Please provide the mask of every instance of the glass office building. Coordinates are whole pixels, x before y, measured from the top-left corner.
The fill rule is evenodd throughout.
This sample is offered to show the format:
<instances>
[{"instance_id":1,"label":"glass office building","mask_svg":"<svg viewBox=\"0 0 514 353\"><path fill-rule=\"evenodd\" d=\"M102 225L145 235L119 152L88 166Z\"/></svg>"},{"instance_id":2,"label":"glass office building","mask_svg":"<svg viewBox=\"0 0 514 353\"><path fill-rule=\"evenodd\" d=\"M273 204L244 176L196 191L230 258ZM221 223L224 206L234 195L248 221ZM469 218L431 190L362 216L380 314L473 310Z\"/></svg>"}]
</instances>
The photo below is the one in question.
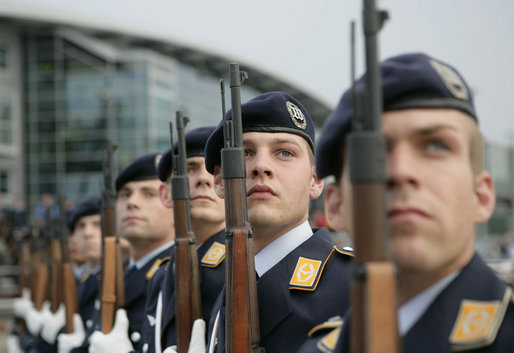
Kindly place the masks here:
<instances>
[{"instance_id":1,"label":"glass office building","mask_svg":"<svg viewBox=\"0 0 514 353\"><path fill-rule=\"evenodd\" d=\"M59 29L46 32L35 31L26 35L25 40L26 133L27 179L26 185L29 205L35 205L44 193L65 195L72 200L79 200L87 195L100 194L103 188L103 164L106 142L111 139L117 146L115 154L116 166L118 170L136 157L146 153L163 151L170 146L169 121L175 118L175 110L181 109L192 119L187 129L205 125L216 125L221 117L219 79L213 75L200 74L195 68L151 50L143 48L118 48L105 41L96 40L76 31ZM244 97L256 96L260 91L250 86L244 88Z\"/></svg>"}]
</instances>

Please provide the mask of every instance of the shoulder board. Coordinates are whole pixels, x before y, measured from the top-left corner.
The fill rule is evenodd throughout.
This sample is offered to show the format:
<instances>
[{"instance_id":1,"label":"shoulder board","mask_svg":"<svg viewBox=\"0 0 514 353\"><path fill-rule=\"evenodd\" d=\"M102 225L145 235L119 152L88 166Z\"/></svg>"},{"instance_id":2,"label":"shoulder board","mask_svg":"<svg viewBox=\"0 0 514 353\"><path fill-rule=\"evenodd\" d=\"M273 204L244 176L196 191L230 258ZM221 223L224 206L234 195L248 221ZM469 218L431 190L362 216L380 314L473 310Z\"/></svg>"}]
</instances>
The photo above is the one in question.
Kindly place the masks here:
<instances>
[{"instance_id":1,"label":"shoulder board","mask_svg":"<svg viewBox=\"0 0 514 353\"><path fill-rule=\"evenodd\" d=\"M334 316L326 321L312 328L308 333L308 337L311 337L327 331L328 330L333 330L333 329L341 327L343 324L343 320L341 316Z\"/></svg>"},{"instance_id":2,"label":"shoulder board","mask_svg":"<svg viewBox=\"0 0 514 353\"><path fill-rule=\"evenodd\" d=\"M169 255L168 257L163 258L161 259L157 259L153 264L146 274L146 280L149 281L153 276L157 270L158 269L163 265L167 263L170 259Z\"/></svg>"},{"instance_id":3,"label":"shoulder board","mask_svg":"<svg viewBox=\"0 0 514 353\"><path fill-rule=\"evenodd\" d=\"M355 256L353 247L347 246L341 247L335 246L334 245L335 250L339 253L345 255L353 257Z\"/></svg>"},{"instance_id":4,"label":"shoulder board","mask_svg":"<svg viewBox=\"0 0 514 353\"><path fill-rule=\"evenodd\" d=\"M451 345L452 351L458 351L475 349L488 346L493 343L496 338L499 329L502 323L508 306L512 299L512 291L511 287L507 286L502 299L494 301L478 301L463 299L461 303L458 315L449 339Z\"/></svg>"},{"instance_id":5,"label":"shoulder board","mask_svg":"<svg viewBox=\"0 0 514 353\"><path fill-rule=\"evenodd\" d=\"M217 267L224 260L225 256L225 245L215 241L210 247L202 258L200 262L201 266L213 268Z\"/></svg>"}]
</instances>

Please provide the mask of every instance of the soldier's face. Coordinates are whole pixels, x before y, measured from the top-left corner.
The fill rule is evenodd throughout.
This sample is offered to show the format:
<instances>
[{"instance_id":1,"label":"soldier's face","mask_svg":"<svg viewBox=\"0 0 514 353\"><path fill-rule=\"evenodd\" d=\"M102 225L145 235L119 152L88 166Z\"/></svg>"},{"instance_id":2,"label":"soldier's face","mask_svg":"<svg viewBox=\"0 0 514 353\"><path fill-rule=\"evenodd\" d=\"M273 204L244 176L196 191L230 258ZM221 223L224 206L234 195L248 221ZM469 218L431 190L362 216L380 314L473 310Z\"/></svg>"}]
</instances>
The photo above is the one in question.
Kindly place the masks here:
<instances>
[{"instance_id":1,"label":"soldier's face","mask_svg":"<svg viewBox=\"0 0 514 353\"><path fill-rule=\"evenodd\" d=\"M172 235L173 214L171 209L165 207L161 202L159 196L159 188L161 181L157 179L152 180L140 181L125 183L118 193L116 204L116 214L117 232L129 241L146 240L162 240Z\"/></svg>"},{"instance_id":2,"label":"soldier's face","mask_svg":"<svg viewBox=\"0 0 514 353\"><path fill-rule=\"evenodd\" d=\"M101 217L98 213L97 215L93 215L81 217L76 223L74 233L73 233L76 240L76 246L78 251L84 256L85 260L91 263L96 263L100 261L102 249L102 242Z\"/></svg>"},{"instance_id":3,"label":"soldier's face","mask_svg":"<svg viewBox=\"0 0 514 353\"><path fill-rule=\"evenodd\" d=\"M262 229L266 231L260 233L278 236L300 224L307 219L310 199L318 198L323 188L323 181L317 178L309 156L309 145L302 137L287 133L271 133L249 132L243 134L243 140L245 151L247 202L249 222L255 231ZM268 239L268 242L275 239Z\"/></svg>"},{"instance_id":4,"label":"soldier's face","mask_svg":"<svg viewBox=\"0 0 514 353\"><path fill-rule=\"evenodd\" d=\"M459 111L451 109L412 109L383 113L383 128L387 141L387 189L387 220L389 231L391 252L401 274L409 274L430 273L436 280L465 265L474 253L474 228L476 224L486 222L494 208L495 196L491 176L487 172L473 173L470 161L470 143L472 119ZM351 233L351 200L347 170L343 175L339 186L345 206L345 221Z\"/></svg>"},{"instance_id":5,"label":"soldier's face","mask_svg":"<svg viewBox=\"0 0 514 353\"><path fill-rule=\"evenodd\" d=\"M214 177L205 169L205 157L197 156L193 157L187 158L187 167L189 183L190 187L191 213L192 222L199 222L220 223L224 222L225 217L224 202L214 191L213 182Z\"/></svg>"}]
</instances>

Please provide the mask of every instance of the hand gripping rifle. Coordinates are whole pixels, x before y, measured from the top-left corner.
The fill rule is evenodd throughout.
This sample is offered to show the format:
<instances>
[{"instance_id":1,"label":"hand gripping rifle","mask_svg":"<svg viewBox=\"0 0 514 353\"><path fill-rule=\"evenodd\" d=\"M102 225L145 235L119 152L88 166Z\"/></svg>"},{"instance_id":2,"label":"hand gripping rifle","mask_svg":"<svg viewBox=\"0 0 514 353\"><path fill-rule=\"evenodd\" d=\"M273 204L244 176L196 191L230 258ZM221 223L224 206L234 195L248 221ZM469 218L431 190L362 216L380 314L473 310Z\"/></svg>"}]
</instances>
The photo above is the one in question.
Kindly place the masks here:
<instances>
[{"instance_id":1,"label":"hand gripping rifle","mask_svg":"<svg viewBox=\"0 0 514 353\"><path fill-rule=\"evenodd\" d=\"M397 330L395 270L393 264L386 259L387 237L384 208L385 154L385 140L381 128L382 102L381 77L378 62L377 34L387 16L387 12L376 10L374 0L364 0L363 20L366 52L366 88L353 86L353 103L354 107L353 130L348 140L353 199L353 210L354 238L357 254L353 268L353 274L351 290L352 315L351 322L351 353L395 353L399 352L399 342ZM352 80L354 76L354 43L352 26Z\"/></svg>"},{"instance_id":2,"label":"hand gripping rifle","mask_svg":"<svg viewBox=\"0 0 514 353\"><path fill-rule=\"evenodd\" d=\"M66 222L66 215L64 207L63 197L59 197L59 211L58 228L61 251L61 262L62 284L62 296L65 307L66 331L68 333L74 333L73 318L73 314L78 312L78 304L76 282L73 270L73 264L72 264L70 251L68 246L68 242Z\"/></svg>"},{"instance_id":3,"label":"hand gripping rifle","mask_svg":"<svg viewBox=\"0 0 514 353\"><path fill-rule=\"evenodd\" d=\"M247 73L239 71L239 65L232 63L230 67L230 80L232 111L232 120L227 120L225 115L224 92L224 84L221 80L224 142L224 147L221 152L221 168L224 185L226 225L226 304L226 353L236 353L265 352L260 345L260 331L252 234L247 217L246 194L246 176L244 150L243 143L240 86L247 77Z\"/></svg>"},{"instance_id":4,"label":"hand gripping rifle","mask_svg":"<svg viewBox=\"0 0 514 353\"><path fill-rule=\"evenodd\" d=\"M119 238L115 233L115 196L113 188L113 159L112 157L115 147L109 139L107 145L106 157L104 163L104 177L105 187L102 196L102 236L103 242L101 300L101 323L102 331L105 335L110 332L114 323L114 318L116 310L123 307L125 303L124 283L122 262L121 249L119 242Z\"/></svg>"},{"instance_id":5,"label":"hand gripping rifle","mask_svg":"<svg viewBox=\"0 0 514 353\"><path fill-rule=\"evenodd\" d=\"M170 138L172 151L171 155L174 172L171 178L175 234L176 243L175 248L175 283L177 339L177 352L184 353L188 351L193 321L202 317L202 310L198 262L195 238L191 230L190 207L190 194L186 163L186 147L184 129L189 121L181 111L176 111L176 126L178 138L178 154L173 153L172 123L170 121Z\"/></svg>"}]
</instances>

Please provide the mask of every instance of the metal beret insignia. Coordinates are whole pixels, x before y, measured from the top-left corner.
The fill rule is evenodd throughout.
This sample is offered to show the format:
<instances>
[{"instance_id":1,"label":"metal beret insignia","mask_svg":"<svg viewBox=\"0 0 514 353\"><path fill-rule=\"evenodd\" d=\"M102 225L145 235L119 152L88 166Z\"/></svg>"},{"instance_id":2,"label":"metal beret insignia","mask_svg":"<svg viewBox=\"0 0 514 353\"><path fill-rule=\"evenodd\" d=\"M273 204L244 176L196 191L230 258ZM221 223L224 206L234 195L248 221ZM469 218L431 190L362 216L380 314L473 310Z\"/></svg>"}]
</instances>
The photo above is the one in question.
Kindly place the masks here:
<instances>
[{"instance_id":1,"label":"metal beret insignia","mask_svg":"<svg viewBox=\"0 0 514 353\"><path fill-rule=\"evenodd\" d=\"M307 122L303 113L300 108L299 109L296 105L289 101L286 102L286 107L290 115L291 119L295 125L296 126L301 129L305 129L307 124Z\"/></svg>"},{"instance_id":2,"label":"metal beret insignia","mask_svg":"<svg viewBox=\"0 0 514 353\"><path fill-rule=\"evenodd\" d=\"M431 65L437 73L444 83L452 95L456 98L467 101L469 98L469 94L466 86L463 81L457 73L450 67L446 65L432 59L430 62Z\"/></svg>"},{"instance_id":3,"label":"metal beret insignia","mask_svg":"<svg viewBox=\"0 0 514 353\"><path fill-rule=\"evenodd\" d=\"M162 154L158 154L155 156L154 163L156 169L157 171L158 167L160 161L162 157Z\"/></svg>"}]
</instances>

